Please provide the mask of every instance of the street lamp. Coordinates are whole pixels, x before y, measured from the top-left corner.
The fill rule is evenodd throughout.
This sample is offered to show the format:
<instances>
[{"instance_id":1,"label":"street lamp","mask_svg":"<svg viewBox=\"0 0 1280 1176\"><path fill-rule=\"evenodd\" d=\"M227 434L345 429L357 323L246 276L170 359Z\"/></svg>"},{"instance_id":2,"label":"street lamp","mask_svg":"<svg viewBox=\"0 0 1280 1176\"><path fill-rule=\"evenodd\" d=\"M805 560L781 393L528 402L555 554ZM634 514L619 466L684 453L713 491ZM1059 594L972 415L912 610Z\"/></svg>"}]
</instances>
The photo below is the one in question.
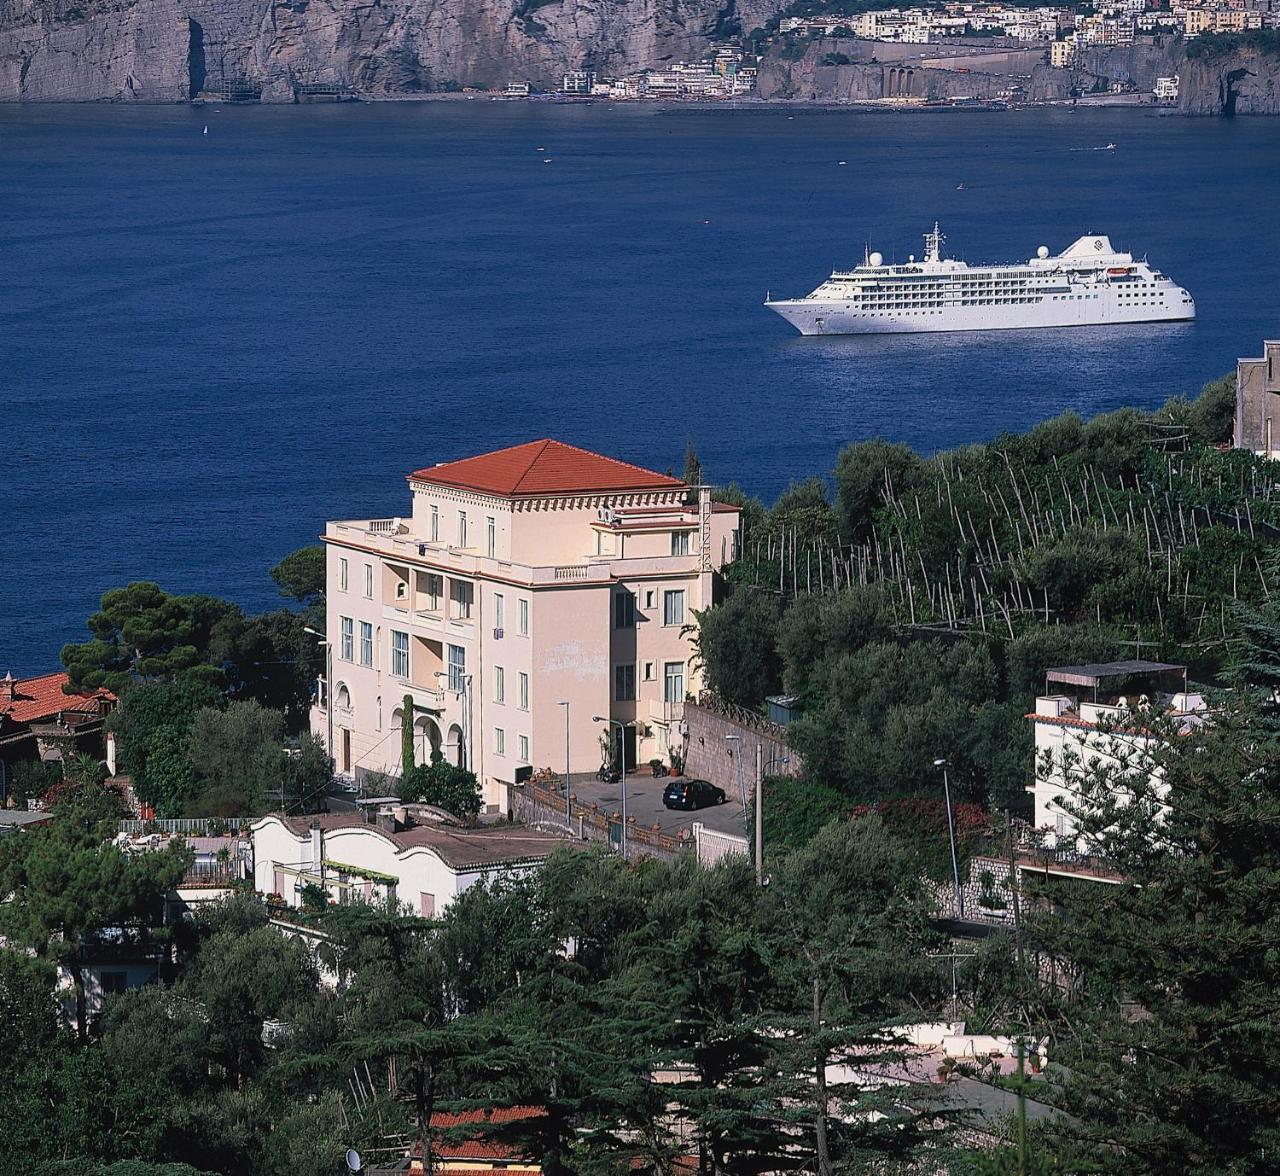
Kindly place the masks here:
<instances>
[{"instance_id":1,"label":"street lamp","mask_svg":"<svg viewBox=\"0 0 1280 1176\"><path fill-rule=\"evenodd\" d=\"M626 725L622 721L598 715L594 715L591 720L596 723L604 723L618 728L618 747L620 771L621 795L621 818L620 851L625 861L627 856L627 803L625 750L624 729Z\"/></svg>"},{"instance_id":2,"label":"street lamp","mask_svg":"<svg viewBox=\"0 0 1280 1176\"><path fill-rule=\"evenodd\" d=\"M570 702L566 700L560 700L557 705L564 707L565 717L565 788L566 810L566 827L572 834L571 815L570 749Z\"/></svg>"},{"instance_id":3,"label":"street lamp","mask_svg":"<svg viewBox=\"0 0 1280 1176\"><path fill-rule=\"evenodd\" d=\"M934 767L942 767L947 814L950 846L953 868L953 876L955 891L957 912L960 919L964 918L963 894L960 886L951 799L949 789L949 762L944 757L934 760Z\"/></svg>"},{"instance_id":4,"label":"street lamp","mask_svg":"<svg viewBox=\"0 0 1280 1176\"><path fill-rule=\"evenodd\" d=\"M465 758L464 768L474 773L471 706L471 691L472 675L464 673L457 676L461 688L454 691L462 700L462 742L460 758ZM445 678L453 681L450 671L435 671L434 676L438 679ZM452 684L449 689L453 690Z\"/></svg>"},{"instance_id":5,"label":"street lamp","mask_svg":"<svg viewBox=\"0 0 1280 1176\"><path fill-rule=\"evenodd\" d=\"M304 632L316 637L325 650L325 681L327 728L327 751L336 771L336 757L334 747L333 707L335 702L332 677L332 644L322 633L304 625Z\"/></svg>"},{"instance_id":6,"label":"street lamp","mask_svg":"<svg viewBox=\"0 0 1280 1176\"><path fill-rule=\"evenodd\" d=\"M742 762L742 752L741 735L729 734L723 737L728 742L736 744L737 771L739 791L739 799L742 806L743 816L746 816L746 801L744 777ZM736 754L731 751L731 755Z\"/></svg>"}]
</instances>

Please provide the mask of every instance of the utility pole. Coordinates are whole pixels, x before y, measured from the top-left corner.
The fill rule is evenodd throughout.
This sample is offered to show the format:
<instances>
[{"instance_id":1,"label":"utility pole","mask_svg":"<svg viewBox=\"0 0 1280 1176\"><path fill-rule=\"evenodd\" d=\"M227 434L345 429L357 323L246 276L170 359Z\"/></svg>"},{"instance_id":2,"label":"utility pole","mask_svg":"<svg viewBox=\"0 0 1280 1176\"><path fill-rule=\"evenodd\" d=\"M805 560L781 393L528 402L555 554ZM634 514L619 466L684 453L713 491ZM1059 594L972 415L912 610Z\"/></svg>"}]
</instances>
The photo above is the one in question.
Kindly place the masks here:
<instances>
[{"instance_id":1,"label":"utility pole","mask_svg":"<svg viewBox=\"0 0 1280 1176\"><path fill-rule=\"evenodd\" d=\"M755 832L755 869L757 886L762 887L764 883L763 861L763 746L761 741L757 739L755 753L756 780L755 785L755 812L754 816Z\"/></svg>"},{"instance_id":2,"label":"utility pole","mask_svg":"<svg viewBox=\"0 0 1280 1176\"><path fill-rule=\"evenodd\" d=\"M325 690L327 725L327 751L335 772L337 765L334 743L334 733L333 710L335 702L332 677L332 645L321 633L309 627L304 627L304 632L316 637L325 650Z\"/></svg>"},{"instance_id":3,"label":"utility pole","mask_svg":"<svg viewBox=\"0 0 1280 1176\"><path fill-rule=\"evenodd\" d=\"M564 782L566 805L566 827L572 834L571 813L570 753L570 701L562 700L557 704L565 708L565 771Z\"/></svg>"},{"instance_id":4,"label":"utility pole","mask_svg":"<svg viewBox=\"0 0 1280 1176\"><path fill-rule=\"evenodd\" d=\"M958 871L958 863L954 830L954 824L949 787L949 763L944 757L934 760L934 766L942 767L951 856L953 867L953 876L957 913L959 919L963 920L964 914L963 893L960 886Z\"/></svg>"}]
</instances>

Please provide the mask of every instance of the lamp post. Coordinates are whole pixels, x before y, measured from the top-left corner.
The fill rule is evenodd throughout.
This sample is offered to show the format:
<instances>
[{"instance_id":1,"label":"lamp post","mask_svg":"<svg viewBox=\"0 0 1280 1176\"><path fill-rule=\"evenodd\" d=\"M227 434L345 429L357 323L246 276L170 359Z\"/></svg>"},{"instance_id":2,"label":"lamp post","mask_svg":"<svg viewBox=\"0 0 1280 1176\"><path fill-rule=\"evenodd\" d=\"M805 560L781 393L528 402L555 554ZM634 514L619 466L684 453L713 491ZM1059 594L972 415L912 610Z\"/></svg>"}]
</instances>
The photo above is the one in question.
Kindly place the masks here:
<instances>
[{"instance_id":1,"label":"lamp post","mask_svg":"<svg viewBox=\"0 0 1280 1176\"><path fill-rule=\"evenodd\" d=\"M762 764L763 746L757 742L757 778L755 812L755 845L756 879L758 887L764 885L763 863L763 779L769 768L778 763L789 764L789 756L775 755Z\"/></svg>"},{"instance_id":2,"label":"lamp post","mask_svg":"<svg viewBox=\"0 0 1280 1176\"><path fill-rule=\"evenodd\" d=\"M317 638L319 643L325 650L325 682L327 729L327 751L336 771L336 756L334 746L333 708L335 703L332 678L332 644L323 634L309 627L303 627L305 632Z\"/></svg>"},{"instance_id":3,"label":"lamp post","mask_svg":"<svg viewBox=\"0 0 1280 1176\"><path fill-rule=\"evenodd\" d=\"M730 754L735 755L737 762L737 771L739 791L739 798L742 808L743 817L746 817L746 804L745 785L743 777L741 735L729 734L724 736L726 742L734 743L737 747Z\"/></svg>"},{"instance_id":4,"label":"lamp post","mask_svg":"<svg viewBox=\"0 0 1280 1176\"><path fill-rule=\"evenodd\" d=\"M459 688L455 690L452 684L452 674L448 671L435 671L434 676L438 679L444 678L450 682L449 689L458 695L462 704L462 738L459 757L463 762L462 767L474 773L471 706L471 691L472 675L465 673L458 675Z\"/></svg>"},{"instance_id":5,"label":"lamp post","mask_svg":"<svg viewBox=\"0 0 1280 1176\"><path fill-rule=\"evenodd\" d=\"M571 815L570 749L570 701L562 700L556 704L564 708L565 718L565 788L566 810L566 827L572 834Z\"/></svg>"},{"instance_id":6,"label":"lamp post","mask_svg":"<svg viewBox=\"0 0 1280 1176\"><path fill-rule=\"evenodd\" d=\"M934 760L934 767L942 767L950 844L957 911L960 919L964 918L963 894L960 886L951 799L949 789L949 763L944 757Z\"/></svg>"},{"instance_id":7,"label":"lamp post","mask_svg":"<svg viewBox=\"0 0 1280 1176\"><path fill-rule=\"evenodd\" d=\"M621 795L621 818L620 851L625 861L627 857L627 808L626 775L624 729L625 725L622 721L602 716L594 715L592 721L596 723L604 723L618 728L618 748L620 771Z\"/></svg>"}]
</instances>

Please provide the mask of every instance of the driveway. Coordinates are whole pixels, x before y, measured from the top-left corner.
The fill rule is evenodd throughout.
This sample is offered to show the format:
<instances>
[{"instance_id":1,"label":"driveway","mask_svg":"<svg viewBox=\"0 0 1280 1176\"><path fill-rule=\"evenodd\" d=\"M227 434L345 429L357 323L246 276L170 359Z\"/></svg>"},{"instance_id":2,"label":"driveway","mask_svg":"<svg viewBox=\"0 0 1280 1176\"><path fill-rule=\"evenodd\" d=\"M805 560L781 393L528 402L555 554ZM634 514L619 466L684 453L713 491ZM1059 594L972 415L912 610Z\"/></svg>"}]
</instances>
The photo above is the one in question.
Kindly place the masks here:
<instances>
[{"instance_id":1,"label":"driveway","mask_svg":"<svg viewBox=\"0 0 1280 1176\"><path fill-rule=\"evenodd\" d=\"M674 836L698 822L715 831L740 835L748 834L747 823L740 806L732 795L726 804L693 811L667 810L661 802L666 785L681 777L653 778L646 767L634 775L628 774L626 784L628 817L634 817L637 824L647 826L659 823L665 833ZM601 783L592 776L576 774L572 777L572 790L579 804L594 802L607 812L621 811L621 785Z\"/></svg>"}]
</instances>

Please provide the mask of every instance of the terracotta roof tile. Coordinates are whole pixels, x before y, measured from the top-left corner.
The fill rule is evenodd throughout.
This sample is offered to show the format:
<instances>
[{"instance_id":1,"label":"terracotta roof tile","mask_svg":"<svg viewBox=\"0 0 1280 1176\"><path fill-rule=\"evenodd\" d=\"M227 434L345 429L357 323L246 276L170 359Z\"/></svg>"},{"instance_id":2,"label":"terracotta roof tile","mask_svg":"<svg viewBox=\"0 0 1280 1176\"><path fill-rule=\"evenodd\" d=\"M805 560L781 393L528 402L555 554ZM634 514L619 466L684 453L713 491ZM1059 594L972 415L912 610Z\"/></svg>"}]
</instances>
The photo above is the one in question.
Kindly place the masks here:
<instances>
[{"instance_id":1,"label":"terracotta roof tile","mask_svg":"<svg viewBox=\"0 0 1280 1176\"><path fill-rule=\"evenodd\" d=\"M556 440L544 439L476 456L421 469L409 475L410 479L512 498L603 491L672 490L685 486L680 479L607 457Z\"/></svg>"},{"instance_id":2,"label":"terracotta roof tile","mask_svg":"<svg viewBox=\"0 0 1280 1176\"><path fill-rule=\"evenodd\" d=\"M14 697L10 699L7 693L7 684L0 680L0 715L16 723L28 724L66 712L93 714L99 713L102 703L115 701L115 696L106 689L70 694L63 693L63 687L70 679L64 671L17 680L13 684Z\"/></svg>"}]
</instances>

